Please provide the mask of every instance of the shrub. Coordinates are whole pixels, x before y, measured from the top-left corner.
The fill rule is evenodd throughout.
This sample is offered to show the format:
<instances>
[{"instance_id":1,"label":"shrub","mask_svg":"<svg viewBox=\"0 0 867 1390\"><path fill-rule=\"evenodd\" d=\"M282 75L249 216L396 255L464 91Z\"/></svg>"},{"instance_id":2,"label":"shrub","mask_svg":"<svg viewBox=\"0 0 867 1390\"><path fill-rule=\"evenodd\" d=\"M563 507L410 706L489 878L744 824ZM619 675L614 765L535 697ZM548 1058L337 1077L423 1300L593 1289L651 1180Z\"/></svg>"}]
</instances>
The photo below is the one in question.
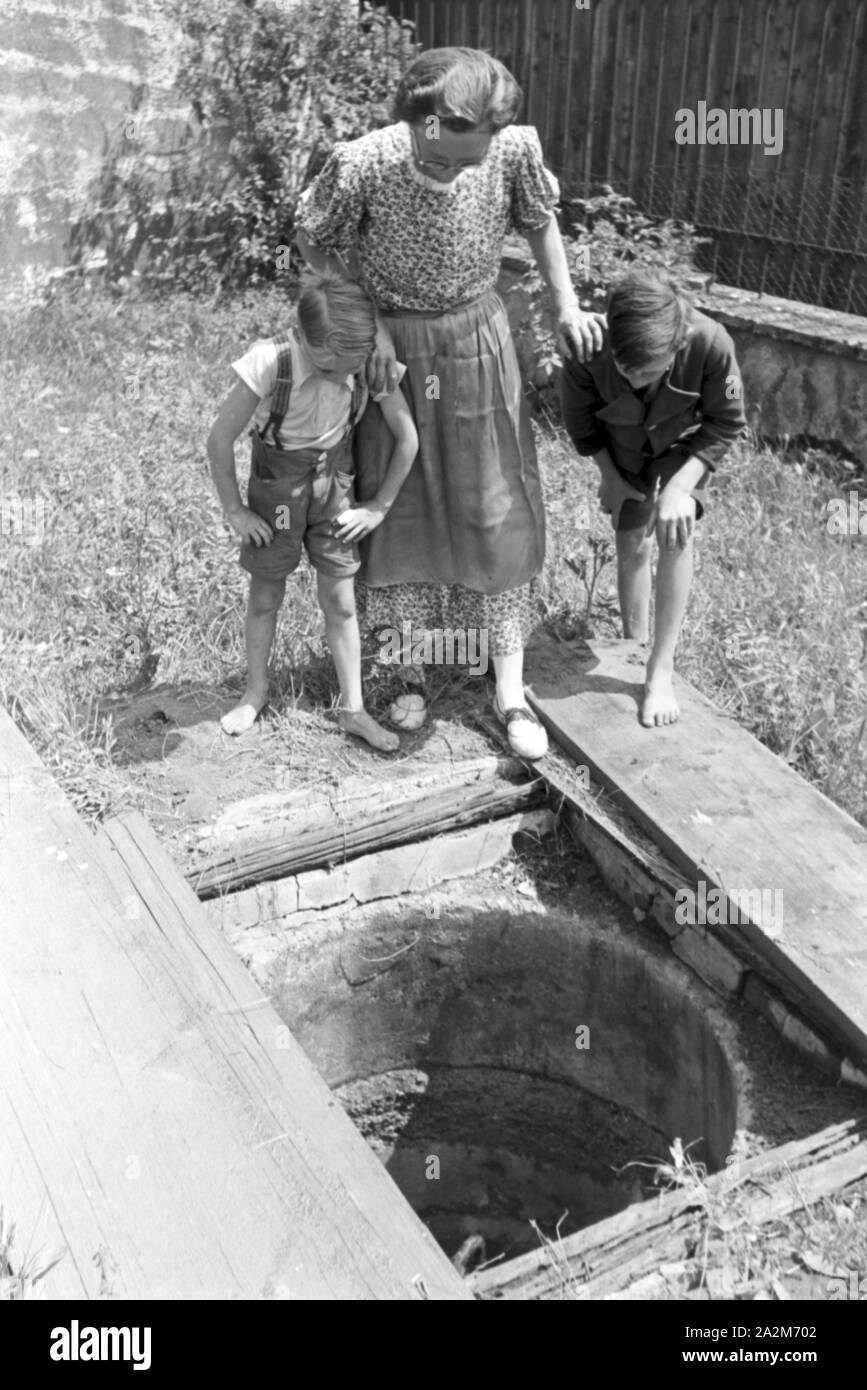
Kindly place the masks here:
<instances>
[{"instance_id":1,"label":"shrub","mask_svg":"<svg viewBox=\"0 0 867 1390\"><path fill-rule=\"evenodd\" d=\"M136 275L151 287L227 288L264 282L294 266L290 250L298 195L321 168L335 142L352 139L388 121L387 107L402 64L414 55L409 26L392 19L383 8L365 5L360 15L344 0L301 0L291 6L267 0L255 5L235 0L161 0L167 20L180 35L180 58L174 89L189 113L180 148L165 171L152 151L118 141L108 152L93 210L73 231L73 264L99 266L111 284Z\"/></svg>"}]
</instances>

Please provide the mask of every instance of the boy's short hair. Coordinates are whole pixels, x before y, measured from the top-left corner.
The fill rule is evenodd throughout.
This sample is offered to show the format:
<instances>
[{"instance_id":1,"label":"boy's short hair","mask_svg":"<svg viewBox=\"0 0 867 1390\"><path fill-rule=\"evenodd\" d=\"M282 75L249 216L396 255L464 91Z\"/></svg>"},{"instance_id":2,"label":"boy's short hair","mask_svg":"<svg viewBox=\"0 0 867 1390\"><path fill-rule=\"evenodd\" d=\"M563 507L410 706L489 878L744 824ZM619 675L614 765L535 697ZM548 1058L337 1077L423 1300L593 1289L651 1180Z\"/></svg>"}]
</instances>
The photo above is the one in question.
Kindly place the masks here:
<instances>
[{"instance_id":1,"label":"boy's short hair","mask_svg":"<svg viewBox=\"0 0 867 1390\"><path fill-rule=\"evenodd\" d=\"M607 308L609 346L619 364L627 371L639 371L651 363L673 356L687 339L693 315L693 302L672 276L663 271L634 270L624 274L609 289Z\"/></svg>"},{"instance_id":2,"label":"boy's short hair","mask_svg":"<svg viewBox=\"0 0 867 1390\"><path fill-rule=\"evenodd\" d=\"M521 100L521 90L511 73L501 62L482 50L463 47L446 47L425 51L408 67L399 84L392 107L393 120L410 122L435 115L447 129L462 132L484 129L496 132L514 122Z\"/></svg>"},{"instance_id":3,"label":"boy's short hair","mask_svg":"<svg viewBox=\"0 0 867 1390\"><path fill-rule=\"evenodd\" d=\"M373 349L376 333L376 321L374 305L369 295L359 284L341 277L336 271L325 270L320 272L305 271L301 278L301 290L297 306L298 324L307 343L315 349L326 349L338 355L365 357Z\"/></svg>"}]
</instances>

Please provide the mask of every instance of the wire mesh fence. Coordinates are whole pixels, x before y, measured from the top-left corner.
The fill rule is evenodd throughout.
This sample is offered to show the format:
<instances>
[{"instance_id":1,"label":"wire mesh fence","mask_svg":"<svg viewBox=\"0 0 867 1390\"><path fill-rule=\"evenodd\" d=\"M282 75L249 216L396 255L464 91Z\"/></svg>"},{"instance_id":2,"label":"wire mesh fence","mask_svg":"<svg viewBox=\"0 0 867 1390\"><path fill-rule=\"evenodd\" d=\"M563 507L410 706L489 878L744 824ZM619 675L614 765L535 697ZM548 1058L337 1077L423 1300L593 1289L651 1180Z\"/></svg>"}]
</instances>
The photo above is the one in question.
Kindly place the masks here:
<instances>
[{"instance_id":1,"label":"wire mesh fence","mask_svg":"<svg viewBox=\"0 0 867 1390\"><path fill-rule=\"evenodd\" d=\"M582 8L563 0L390 0L387 10L406 24L422 47L464 44L486 48L513 70L525 93L521 120L538 128L546 158L568 196L589 197L605 184L633 198L644 214L688 221L711 242L699 252L699 268L721 282L867 316L867 144L862 95L867 79L867 1L855 0L651 0L592 0ZM723 110L780 112L781 149L773 158L759 145L679 145L674 141L677 113L701 104ZM401 68L396 54L392 63L396 83Z\"/></svg>"},{"instance_id":2,"label":"wire mesh fence","mask_svg":"<svg viewBox=\"0 0 867 1390\"><path fill-rule=\"evenodd\" d=\"M867 315L867 237L865 233L867 186L846 179L782 173L778 177L764 178L750 168L731 169L707 179L684 176L683 169L667 162L644 170L629 192L644 212L653 217L670 217L693 223L698 233L711 241L698 250L698 268L712 275L715 280L757 292L808 302L854 314Z\"/></svg>"}]
</instances>

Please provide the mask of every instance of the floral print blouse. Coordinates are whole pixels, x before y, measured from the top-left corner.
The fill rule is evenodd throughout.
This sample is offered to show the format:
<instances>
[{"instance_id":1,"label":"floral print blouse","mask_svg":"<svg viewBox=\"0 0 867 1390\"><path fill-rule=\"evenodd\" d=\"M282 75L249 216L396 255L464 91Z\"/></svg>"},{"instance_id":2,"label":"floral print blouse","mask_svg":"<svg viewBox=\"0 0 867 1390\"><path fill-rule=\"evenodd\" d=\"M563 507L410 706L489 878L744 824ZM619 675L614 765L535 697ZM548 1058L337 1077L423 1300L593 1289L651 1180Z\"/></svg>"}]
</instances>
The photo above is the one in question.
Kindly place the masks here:
<instances>
[{"instance_id":1,"label":"floral print blouse","mask_svg":"<svg viewBox=\"0 0 867 1390\"><path fill-rule=\"evenodd\" d=\"M399 309L438 312L482 295L494 285L499 271L504 238L511 229L525 234L546 225L559 195L557 181L544 165L538 134L533 127L508 126L493 137L483 163L464 170L450 183L437 182L419 170L414 159L410 126L404 121L336 146L319 176L301 197L296 226L321 250L357 260L360 277L379 308L386 312Z\"/></svg>"}]
</instances>

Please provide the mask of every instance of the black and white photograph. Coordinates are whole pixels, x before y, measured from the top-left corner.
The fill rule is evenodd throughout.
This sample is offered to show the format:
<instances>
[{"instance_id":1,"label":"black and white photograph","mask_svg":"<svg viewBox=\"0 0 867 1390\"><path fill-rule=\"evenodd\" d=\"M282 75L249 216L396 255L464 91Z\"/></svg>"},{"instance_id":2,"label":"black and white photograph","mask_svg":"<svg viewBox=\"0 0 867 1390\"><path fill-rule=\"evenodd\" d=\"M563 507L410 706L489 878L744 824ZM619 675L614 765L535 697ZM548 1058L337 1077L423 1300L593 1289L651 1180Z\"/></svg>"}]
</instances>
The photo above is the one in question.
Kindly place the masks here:
<instances>
[{"instance_id":1,"label":"black and white photograph","mask_svg":"<svg viewBox=\"0 0 867 1390\"><path fill-rule=\"evenodd\" d=\"M867 1268L867 0L4 0L0 14L0 1298L3 1332L24 1375L221 1372L287 1371L285 1302L550 1301L602 1304L580 1320L580 1362L663 1376L694 1363L831 1366L856 1351Z\"/></svg>"}]
</instances>

